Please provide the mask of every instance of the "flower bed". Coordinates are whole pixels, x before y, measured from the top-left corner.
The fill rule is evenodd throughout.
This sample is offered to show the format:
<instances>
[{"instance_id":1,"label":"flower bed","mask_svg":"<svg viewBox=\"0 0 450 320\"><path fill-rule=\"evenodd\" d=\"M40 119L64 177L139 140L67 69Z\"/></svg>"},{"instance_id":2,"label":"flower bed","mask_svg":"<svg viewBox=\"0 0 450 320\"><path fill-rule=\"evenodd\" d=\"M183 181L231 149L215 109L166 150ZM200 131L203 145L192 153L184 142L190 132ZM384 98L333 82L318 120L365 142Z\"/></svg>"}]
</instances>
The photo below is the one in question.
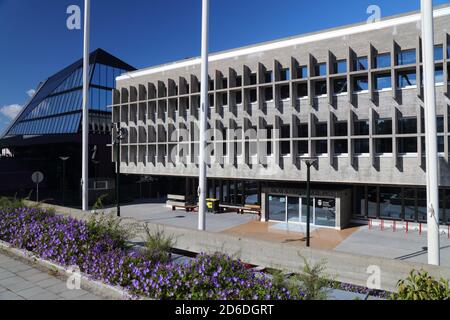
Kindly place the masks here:
<instances>
[{"instance_id":1,"label":"flower bed","mask_svg":"<svg viewBox=\"0 0 450 320\"><path fill-rule=\"evenodd\" d=\"M242 299L249 300L290 299L292 295L297 298L302 296L301 292L290 293L287 289L276 287L260 273L247 270L244 264L229 257L219 254L210 256L202 254L195 259L182 265L148 260L140 253L126 247L120 241L106 233L97 234L90 229L86 222L58 216L42 209L30 208L0 209L0 239L18 248L30 251L42 258L66 266L78 266L80 270L95 279L100 280L108 284L121 286L132 294L141 295L156 299L224 299L235 300Z\"/></svg>"}]
</instances>

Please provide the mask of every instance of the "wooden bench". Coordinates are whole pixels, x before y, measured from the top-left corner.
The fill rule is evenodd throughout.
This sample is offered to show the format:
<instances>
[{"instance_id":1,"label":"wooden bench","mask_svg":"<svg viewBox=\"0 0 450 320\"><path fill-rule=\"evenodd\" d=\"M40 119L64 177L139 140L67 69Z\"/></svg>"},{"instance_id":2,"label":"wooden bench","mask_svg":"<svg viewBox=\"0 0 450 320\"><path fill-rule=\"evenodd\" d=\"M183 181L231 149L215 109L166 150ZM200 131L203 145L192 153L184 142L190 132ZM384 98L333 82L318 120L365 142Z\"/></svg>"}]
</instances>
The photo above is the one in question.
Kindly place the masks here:
<instances>
[{"instance_id":1,"label":"wooden bench","mask_svg":"<svg viewBox=\"0 0 450 320\"><path fill-rule=\"evenodd\" d=\"M219 206L223 209L228 209L228 210L237 212L238 214L253 213L258 215L261 216L261 207L259 206L249 206L251 205L245 206L239 206L225 205L221 205Z\"/></svg>"},{"instance_id":2,"label":"wooden bench","mask_svg":"<svg viewBox=\"0 0 450 320\"><path fill-rule=\"evenodd\" d=\"M177 209L183 209L187 212L195 212L195 210L199 207L195 205L185 205L179 204L181 205L172 205L172 210L175 211Z\"/></svg>"}]
</instances>

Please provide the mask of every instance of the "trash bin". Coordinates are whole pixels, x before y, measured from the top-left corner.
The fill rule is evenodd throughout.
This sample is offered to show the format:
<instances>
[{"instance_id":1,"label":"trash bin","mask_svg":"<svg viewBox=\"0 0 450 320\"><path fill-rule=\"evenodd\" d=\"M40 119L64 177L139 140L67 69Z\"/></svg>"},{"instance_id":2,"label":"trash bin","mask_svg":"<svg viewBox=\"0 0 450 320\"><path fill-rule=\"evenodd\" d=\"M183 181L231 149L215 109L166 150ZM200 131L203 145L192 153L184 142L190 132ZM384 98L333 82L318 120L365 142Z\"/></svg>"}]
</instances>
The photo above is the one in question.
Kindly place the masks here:
<instances>
[{"instance_id":1,"label":"trash bin","mask_svg":"<svg viewBox=\"0 0 450 320\"><path fill-rule=\"evenodd\" d=\"M206 201L207 209L208 213L219 213L219 200L217 199L206 199Z\"/></svg>"}]
</instances>

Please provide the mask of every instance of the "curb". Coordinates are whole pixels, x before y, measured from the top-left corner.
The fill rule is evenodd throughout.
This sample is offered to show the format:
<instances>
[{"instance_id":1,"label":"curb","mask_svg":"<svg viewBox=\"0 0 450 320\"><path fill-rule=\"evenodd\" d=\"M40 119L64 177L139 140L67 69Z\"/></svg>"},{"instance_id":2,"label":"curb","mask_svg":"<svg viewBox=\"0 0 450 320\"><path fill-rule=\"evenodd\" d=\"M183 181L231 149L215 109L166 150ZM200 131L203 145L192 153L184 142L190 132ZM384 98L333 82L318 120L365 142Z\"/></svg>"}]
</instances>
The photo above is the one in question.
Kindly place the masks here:
<instances>
[{"instance_id":1,"label":"curb","mask_svg":"<svg viewBox=\"0 0 450 320\"><path fill-rule=\"evenodd\" d=\"M50 273L56 271L56 277L61 277L66 280L73 275L72 271L58 264L42 259L36 255L28 251L15 248L10 244L0 240L0 250L1 250L30 264L46 270ZM92 280L87 274L81 273L81 288L89 292L110 300L148 300L147 298L134 296L119 287L106 284L100 281Z\"/></svg>"}]
</instances>

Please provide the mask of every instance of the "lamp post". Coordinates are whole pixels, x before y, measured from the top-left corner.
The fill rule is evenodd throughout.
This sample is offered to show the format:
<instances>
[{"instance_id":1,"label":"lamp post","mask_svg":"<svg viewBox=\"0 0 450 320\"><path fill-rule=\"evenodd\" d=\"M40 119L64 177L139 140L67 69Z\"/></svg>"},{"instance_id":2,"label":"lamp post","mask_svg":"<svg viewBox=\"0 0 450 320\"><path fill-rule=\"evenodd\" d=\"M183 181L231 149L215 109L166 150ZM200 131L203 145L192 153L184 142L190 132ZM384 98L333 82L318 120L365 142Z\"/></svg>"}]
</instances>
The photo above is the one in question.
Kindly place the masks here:
<instances>
[{"instance_id":1,"label":"lamp post","mask_svg":"<svg viewBox=\"0 0 450 320\"><path fill-rule=\"evenodd\" d=\"M66 157L62 156L60 157L59 157L63 164L62 181L62 204L64 207L65 203L65 183L66 167L66 163L70 158L71 157Z\"/></svg>"},{"instance_id":2,"label":"lamp post","mask_svg":"<svg viewBox=\"0 0 450 320\"><path fill-rule=\"evenodd\" d=\"M311 175L310 170L311 172L311 167L317 162L317 158L305 158L301 160L306 164L307 168L307 212L306 233L306 246L310 248L310 230L311 214L310 210L311 204L311 190L310 185Z\"/></svg>"},{"instance_id":3,"label":"lamp post","mask_svg":"<svg viewBox=\"0 0 450 320\"><path fill-rule=\"evenodd\" d=\"M209 20L209 0L202 0L202 36L201 41L202 45L201 52L201 94L200 117L200 123L199 127L200 131L199 158L199 186L198 190L199 200L199 206L198 229L201 231L205 231L206 227L206 223L205 219L206 215L206 199L207 177L206 148L207 149L206 139L207 121L207 113L209 109L208 88L209 84L208 59L208 42Z\"/></svg>"},{"instance_id":4,"label":"lamp post","mask_svg":"<svg viewBox=\"0 0 450 320\"><path fill-rule=\"evenodd\" d=\"M116 124L116 135L114 140L114 144L116 151L116 160L115 158L116 166L116 192L117 212L117 216L120 217L121 216L120 199L120 175L121 147L121 141L125 139L125 133L126 135L125 129L120 127L120 122Z\"/></svg>"},{"instance_id":5,"label":"lamp post","mask_svg":"<svg viewBox=\"0 0 450 320\"><path fill-rule=\"evenodd\" d=\"M424 99L426 143L426 170L427 192L427 225L428 247L428 264L440 266L440 250L439 227L439 204L438 187L439 175L438 168L436 116L436 104L435 81L435 65L433 49L434 47L434 28L432 0L421 0L422 39L423 66L424 78Z\"/></svg>"}]
</instances>

